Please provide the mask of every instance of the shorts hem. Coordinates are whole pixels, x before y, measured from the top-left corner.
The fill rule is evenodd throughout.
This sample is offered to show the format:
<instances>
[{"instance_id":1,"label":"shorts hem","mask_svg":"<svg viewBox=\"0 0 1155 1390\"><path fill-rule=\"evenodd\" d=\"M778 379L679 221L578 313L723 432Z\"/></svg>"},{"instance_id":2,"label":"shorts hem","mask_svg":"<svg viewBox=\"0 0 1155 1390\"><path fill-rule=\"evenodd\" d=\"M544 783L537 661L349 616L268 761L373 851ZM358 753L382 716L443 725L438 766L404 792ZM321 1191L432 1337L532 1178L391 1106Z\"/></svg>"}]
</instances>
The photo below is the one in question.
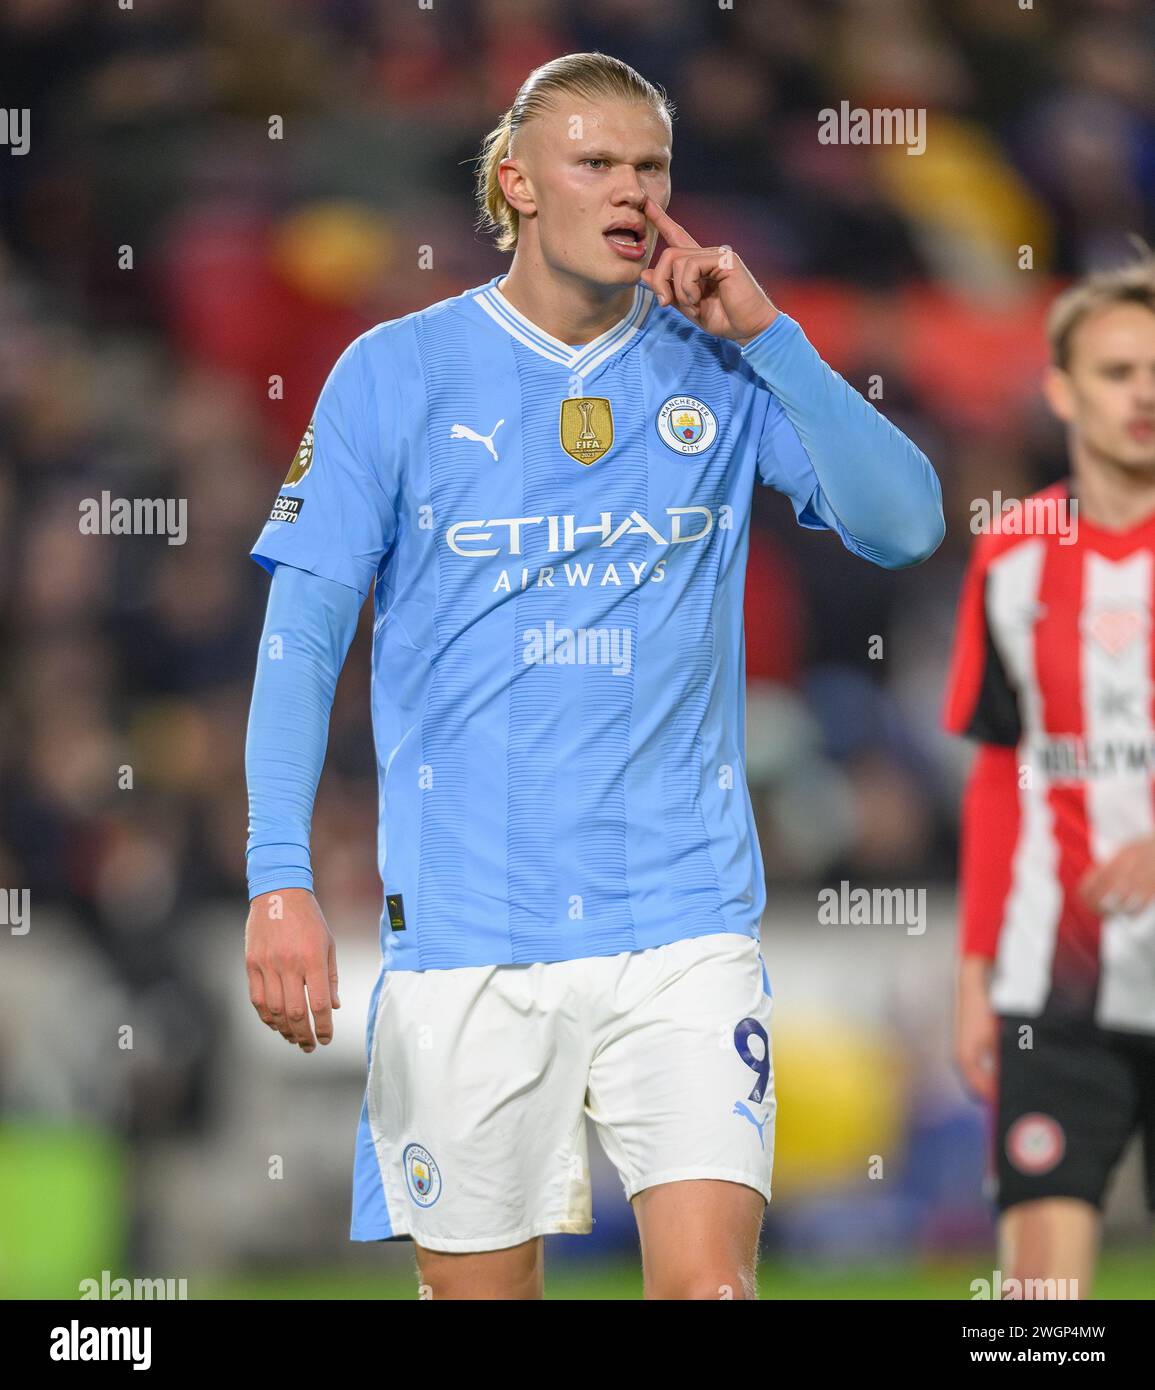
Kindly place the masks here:
<instances>
[{"instance_id":1,"label":"shorts hem","mask_svg":"<svg viewBox=\"0 0 1155 1390\"><path fill-rule=\"evenodd\" d=\"M1018 1192L1008 1195L1005 1199L1001 1196L995 1197L995 1206L1000 1215L1013 1208L1028 1202L1051 1200L1074 1200L1081 1201L1092 1207L1101 1217L1105 1210L1105 1193L1096 1198L1085 1193L1068 1190L1060 1190L1032 1193Z\"/></svg>"},{"instance_id":2,"label":"shorts hem","mask_svg":"<svg viewBox=\"0 0 1155 1390\"><path fill-rule=\"evenodd\" d=\"M592 1233L593 1223L589 1218L576 1221L557 1218L548 1218L510 1233L477 1237L463 1237L457 1238L423 1235L412 1227L396 1228L386 1234L350 1233L350 1239L357 1241L380 1241L392 1239L409 1239L429 1250L447 1253L483 1253L510 1248L540 1236L555 1234L585 1235Z\"/></svg>"},{"instance_id":3,"label":"shorts hem","mask_svg":"<svg viewBox=\"0 0 1155 1390\"><path fill-rule=\"evenodd\" d=\"M354 1242L379 1243L395 1240L408 1240L412 1238L408 1232L391 1232L387 1234L356 1232L350 1232L349 1240Z\"/></svg>"},{"instance_id":4,"label":"shorts hem","mask_svg":"<svg viewBox=\"0 0 1155 1390\"><path fill-rule=\"evenodd\" d=\"M711 1179L735 1182L758 1191L769 1205L772 1185L746 1170L738 1170L715 1167L695 1167L663 1170L634 1179L624 1184L627 1201L631 1201L639 1192L647 1188L671 1182L699 1179Z\"/></svg>"}]
</instances>

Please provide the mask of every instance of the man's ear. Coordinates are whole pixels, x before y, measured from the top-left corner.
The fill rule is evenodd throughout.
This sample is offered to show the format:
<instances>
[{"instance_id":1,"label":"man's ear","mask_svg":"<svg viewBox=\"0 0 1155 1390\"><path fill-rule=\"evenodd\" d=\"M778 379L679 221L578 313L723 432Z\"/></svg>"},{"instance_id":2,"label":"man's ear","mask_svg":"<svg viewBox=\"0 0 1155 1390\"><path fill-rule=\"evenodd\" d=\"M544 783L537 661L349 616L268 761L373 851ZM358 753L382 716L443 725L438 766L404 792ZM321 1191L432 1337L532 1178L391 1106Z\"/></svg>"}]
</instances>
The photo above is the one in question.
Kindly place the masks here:
<instances>
[{"instance_id":1,"label":"man's ear","mask_svg":"<svg viewBox=\"0 0 1155 1390\"><path fill-rule=\"evenodd\" d=\"M1069 423L1074 419L1076 411L1073 387L1070 376L1065 370L1053 365L1045 373L1042 384L1045 397L1052 411L1061 422Z\"/></svg>"},{"instance_id":2,"label":"man's ear","mask_svg":"<svg viewBox=\"0 0 1155 1390\"><path fill-rule=\"evenodd\" d=\"M498 177L507 202L521 216L537 211L530 182L519 161L512 157L507 156L498 166Z\"/></svg>"}]
</instances>

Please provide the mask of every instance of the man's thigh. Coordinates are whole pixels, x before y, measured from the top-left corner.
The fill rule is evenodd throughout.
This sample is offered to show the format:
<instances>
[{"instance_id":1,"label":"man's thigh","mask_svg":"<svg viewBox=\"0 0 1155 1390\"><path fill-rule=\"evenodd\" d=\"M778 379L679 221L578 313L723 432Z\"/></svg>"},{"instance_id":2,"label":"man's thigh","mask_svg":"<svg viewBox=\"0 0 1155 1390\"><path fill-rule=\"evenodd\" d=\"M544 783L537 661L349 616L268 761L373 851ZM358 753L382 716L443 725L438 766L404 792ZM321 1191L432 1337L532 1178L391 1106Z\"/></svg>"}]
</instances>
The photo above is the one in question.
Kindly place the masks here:
<instances>
[{"instance_id":1,"label":"man's thigh","mask_svg":"<svg viewBox=\"0 0 1155 1390\"><path fill-rule=\"evenodd\" d=\"M618 981L614 1013L596 1033L600 1040L591 1069L587 1109L634 1208L641 1238L647 1296L663 1298L752 1298L754 1265L761 1219L770 1196L776 1107L770 1041L772 1000L757 940L727 932L683 941L638 955Z\"/></svg>"},{"instance_id":2,"label":"man's thigh","mask_svg":"<svg viewBox=\"0 0 1155 1390\"><path fill-rule=\"evenodd\" d=\"M396 973L385 977L377 1010L366 1097L368 1142L359 1152L361 1185L372 1192L378 1224L366 1223L361 1238L410 1236L425 1251L482 1259L529 1244L545 1233L584 1233L591 1229L589 1168L583 1107L590 1055L567 964Z\"/></svg>"},{"instance_id":3,"label":"man's thigh","mask_svg":"<svg viewBox=\"0 0 1155 1390\"><path fill-rule=\"evenodd\" d=\"M772 1002L757 941L733 932L688 939L639 954L617 980L612 1014L593 1029L598 1042L590 1072L586 1111L595 1123L604 1150L617 1169L628 1201L648 1187L706 1178L751 1187L770 1200L776 1103L770 1041Z\"/></svg>"}]
</instances>

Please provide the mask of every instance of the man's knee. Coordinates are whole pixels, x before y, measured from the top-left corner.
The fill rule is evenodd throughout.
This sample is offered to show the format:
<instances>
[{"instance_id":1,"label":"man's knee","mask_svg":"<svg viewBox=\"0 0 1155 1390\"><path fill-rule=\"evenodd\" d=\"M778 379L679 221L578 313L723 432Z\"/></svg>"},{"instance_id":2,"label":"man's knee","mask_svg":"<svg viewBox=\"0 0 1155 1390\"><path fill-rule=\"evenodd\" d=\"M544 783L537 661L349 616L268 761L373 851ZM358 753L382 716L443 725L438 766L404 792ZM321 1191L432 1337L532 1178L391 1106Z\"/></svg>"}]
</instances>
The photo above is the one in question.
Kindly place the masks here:
<instances>
[{"instance_id":1,"label":"man's knee","mask_svg":"<svg viewBox=\"0 0 1155 1390\"><path fill-rule=\"evenodd\" d=\"M646 1298L653 1300L707 1300L724 1301L757 1299L757 1286L753 1268L719 1268L714 1270L702 1269L672 1270L647 1283Z\"/></svg>"},{"instance_id":2,"label":"man's knee","mask_svg":"<svg viewBox=\"0 0 1155 1390\"><path fill-rule=\"evenodd\" d=\"M421 1296L430 1300L529 1300L542 1298L544 1291L542 1241L535 1239L518 1246L490 1252L448 1252L434 1251L418 1246L416 1253Z\"/></svg>"}]
</instances>

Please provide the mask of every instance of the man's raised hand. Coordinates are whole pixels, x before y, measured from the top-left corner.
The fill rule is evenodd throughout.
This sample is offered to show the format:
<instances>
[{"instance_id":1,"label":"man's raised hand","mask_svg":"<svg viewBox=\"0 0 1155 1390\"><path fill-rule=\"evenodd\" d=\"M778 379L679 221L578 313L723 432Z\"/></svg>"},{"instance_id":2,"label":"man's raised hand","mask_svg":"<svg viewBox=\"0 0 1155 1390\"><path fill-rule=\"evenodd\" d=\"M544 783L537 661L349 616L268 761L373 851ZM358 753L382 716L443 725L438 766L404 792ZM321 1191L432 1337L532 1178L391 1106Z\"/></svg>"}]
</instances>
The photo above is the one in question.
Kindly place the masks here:
<instances>
[{"instance_id":1,"label":"man's raised hand","mask_svg":"<svg viewBox=\"0 0 1155 1390\"><path fill-rule=\"evenodd\" d=\"M745 344L766 329L779 314L738 255L728 245L704 248L651 198L647 198L642 210L667 244L656 264L642 272L641 280L656 292L660 304L672 304L707 332Z\"/></svg>"}]
</instances>

